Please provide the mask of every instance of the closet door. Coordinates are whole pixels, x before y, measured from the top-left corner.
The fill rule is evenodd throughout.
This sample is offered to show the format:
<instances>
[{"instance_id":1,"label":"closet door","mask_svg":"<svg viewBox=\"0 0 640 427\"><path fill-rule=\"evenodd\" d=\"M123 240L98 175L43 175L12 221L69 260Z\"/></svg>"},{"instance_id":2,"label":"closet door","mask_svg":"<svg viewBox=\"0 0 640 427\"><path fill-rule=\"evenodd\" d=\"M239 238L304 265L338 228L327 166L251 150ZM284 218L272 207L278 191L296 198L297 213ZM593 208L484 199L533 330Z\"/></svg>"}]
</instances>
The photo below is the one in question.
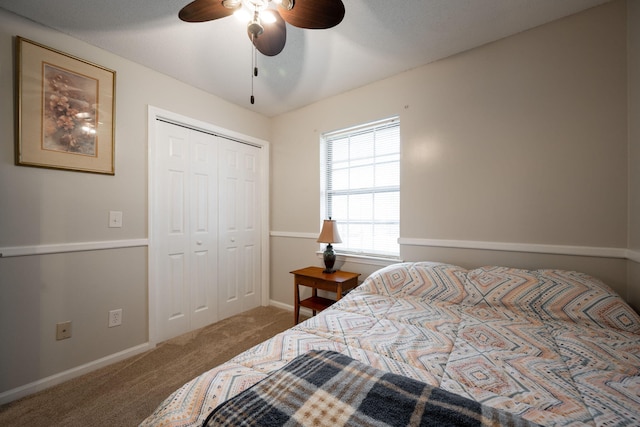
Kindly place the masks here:
<instances>
[{"instance_id":1,"label":"closet door","mask_svg":"<svg viewBox=\"0 0 640 427\"><path fill-rule=\"evenodd\" d=\"M217 321L217 211L217 137L164 122L157 122L157 133L155 166L154 209L152 244L154 248L156 285L158 298L157 305L159 342Z\"/></svg>"},{"instance_id":2,"label":"closet door","mask_svg":"<svg viewBox=\"0 0 640 427\"><path fill-rule=\"evenodd\" d=\"M245 144L220 139L219 152L219 259L221 267L219 273L219 311L221 319L261 305L261 194L259 182L260 172L260 148Z\"/></svg>"}]
</instances>

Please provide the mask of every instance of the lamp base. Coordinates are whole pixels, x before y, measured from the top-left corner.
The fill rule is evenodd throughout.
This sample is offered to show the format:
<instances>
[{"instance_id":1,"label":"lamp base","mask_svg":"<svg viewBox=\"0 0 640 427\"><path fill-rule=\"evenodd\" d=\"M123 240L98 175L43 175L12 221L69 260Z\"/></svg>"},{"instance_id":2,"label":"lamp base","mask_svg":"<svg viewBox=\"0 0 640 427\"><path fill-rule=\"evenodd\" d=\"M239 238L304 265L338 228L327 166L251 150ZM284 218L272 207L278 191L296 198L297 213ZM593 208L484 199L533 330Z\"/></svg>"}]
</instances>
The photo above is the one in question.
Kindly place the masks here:
<instances>
[{"instance_id":1,"label":"lamp base","mask_svg":"<svg viewBox=\"0 0 640 427\"><path fill-rule=\"evenodd\" d=\"M333 267L335 263L336 258L335 253L331 244L328 244L323 254L323 258L325 266L323 273L328 274L334 273L337 271Z\"/></svg>"}]
</instances>

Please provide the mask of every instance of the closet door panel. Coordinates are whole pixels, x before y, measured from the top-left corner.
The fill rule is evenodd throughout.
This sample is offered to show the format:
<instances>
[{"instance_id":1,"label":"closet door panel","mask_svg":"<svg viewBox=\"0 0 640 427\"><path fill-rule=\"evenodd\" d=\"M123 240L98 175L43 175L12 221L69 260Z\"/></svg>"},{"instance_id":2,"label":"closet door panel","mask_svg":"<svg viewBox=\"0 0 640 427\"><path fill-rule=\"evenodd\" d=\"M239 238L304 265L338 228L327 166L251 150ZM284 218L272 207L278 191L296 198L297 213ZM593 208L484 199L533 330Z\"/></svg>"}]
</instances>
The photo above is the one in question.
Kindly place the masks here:
<instances>
[{"instance_id":1,"label":"closet door panel","mask_svg":"<svg viewBox=\"0 0 640 427\"><path fill-rule=\"evenodd\" d=\"M191 260L190 305L191 312L190 331L210 324L218 320L217 305L218 270L217 261L217 216L218 206L217 177L217 137L198 131L190 130L190 179L191 183L189 188L191 201L189 206L190 224L190 256Z\"/></svg>"},{"instance_id":2,"label":"closet door panel","mask_svg":"<svg viewBox=\"0 0 640 427\"><path fill-rule=\"evenodd\" d=\"M260 234L261 230L260 215L260 196L256 180L259 175L258 160L259 148L236 142L226 140L220 142L219 149L220 215L219 219L221 266L225 266L222 275L226 290L220 301L220 314L222 318L259 306L261 302L261 279L260 275L261 257Z\"/></svg>"},{"instance_id":3,"label":"closet door panel","mask_svg":"<svg viewBox=\"0 0 640 427\"><path fill-rule=\"evenodd\" d=\"M243 310L259 306L261 302L261 279L260 275L261 257L261 194L259 190L260 168L259 156L260 150L255 147L244 145L242 149L242 169L241 173L244 192L243 215L243 223L241 228L245 270L244 285Z\"/></svg>"},{"instance_id":4,"label":"closet door panel","mask_svg":"<svg viewBox=\"0 0 640 427\"><path fill-rule=\"evenodd\" d=\"M157 182L156 191L159 216L155 217L157 232L154 238L157 248L156 252L157 260L158 312L164 338L175 336L188 330L190 322L189 293L190 274L189 257L189 208L188 203L189 137L187 130L160 122L158 128L159 134L157 145Z\"/></svg>"},{"instance_id":5,"label":"closet door panel","mask_svg":"<svg viewBox=\"0 0 640 427\"><path fill-rule=\"evenodd\" d=\"M240 287L244 280L242 254L240 250L240 241L239 224L242 219L242 189L239 184L240 171L239 164L239 156L236 145L240 144L227 141L220 141L219 150L219 179L220 185L219 189L220 205L219 228L220 233L219 250L221 266L221 291L219 303L219 307L221 318L225 318L242 312L242 293Z\"/></svg>"}]
</instances>

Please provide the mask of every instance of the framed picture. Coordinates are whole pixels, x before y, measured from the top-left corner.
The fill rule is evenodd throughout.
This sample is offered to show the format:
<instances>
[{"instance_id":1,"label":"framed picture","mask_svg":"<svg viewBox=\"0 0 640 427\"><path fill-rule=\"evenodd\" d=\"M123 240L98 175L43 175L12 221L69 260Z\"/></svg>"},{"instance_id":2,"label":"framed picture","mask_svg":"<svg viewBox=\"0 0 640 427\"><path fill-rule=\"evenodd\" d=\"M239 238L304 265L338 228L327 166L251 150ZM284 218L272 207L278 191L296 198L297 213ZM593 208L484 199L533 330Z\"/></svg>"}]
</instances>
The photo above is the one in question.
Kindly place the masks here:
<instances>
[{"instance_id":1,"label":"framed picture","mask_svg":"<svg viewBox=\"0 0 640 427\"><path fill-rule=\"evenodd\" d=\"M114 71L17 36L16 43L17 65L16 158L17 165L62 169L114 175L115 171L114 159L115 75Z\"/></svg>"}]
</instances>

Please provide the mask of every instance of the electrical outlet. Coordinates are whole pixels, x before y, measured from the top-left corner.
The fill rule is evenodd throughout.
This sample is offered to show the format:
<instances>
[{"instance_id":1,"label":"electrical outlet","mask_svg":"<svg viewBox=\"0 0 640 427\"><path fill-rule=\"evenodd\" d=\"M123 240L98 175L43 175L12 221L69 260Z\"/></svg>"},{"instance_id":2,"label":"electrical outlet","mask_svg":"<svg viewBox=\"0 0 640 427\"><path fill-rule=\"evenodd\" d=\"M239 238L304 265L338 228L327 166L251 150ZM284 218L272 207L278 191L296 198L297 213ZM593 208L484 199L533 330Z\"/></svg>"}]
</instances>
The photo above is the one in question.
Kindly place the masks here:
<instances>
[{"instance_id":1,"label":"electrical outlet","mask_svg":"<svg viewBox=\"0 0 640 427\"><path fill-rule=\"evenodd\" d=\"M113 310L109 311L108 324L108 328L119 326L122 324L122 316L123 310L121 309L115 309L117 310Z\"/></svg>"},{"instance_id":2,"label":"electrical outlet","mask_svg":"<svg viewBox=\"0 0 640 427\"><path fill-rule=\"evenodd\" d=\"M71 338L72 329L72 325L70 320L65 322L61 322L56 324L56 340L62 340L66 339Z\"/></svg>"}]
</instances>

